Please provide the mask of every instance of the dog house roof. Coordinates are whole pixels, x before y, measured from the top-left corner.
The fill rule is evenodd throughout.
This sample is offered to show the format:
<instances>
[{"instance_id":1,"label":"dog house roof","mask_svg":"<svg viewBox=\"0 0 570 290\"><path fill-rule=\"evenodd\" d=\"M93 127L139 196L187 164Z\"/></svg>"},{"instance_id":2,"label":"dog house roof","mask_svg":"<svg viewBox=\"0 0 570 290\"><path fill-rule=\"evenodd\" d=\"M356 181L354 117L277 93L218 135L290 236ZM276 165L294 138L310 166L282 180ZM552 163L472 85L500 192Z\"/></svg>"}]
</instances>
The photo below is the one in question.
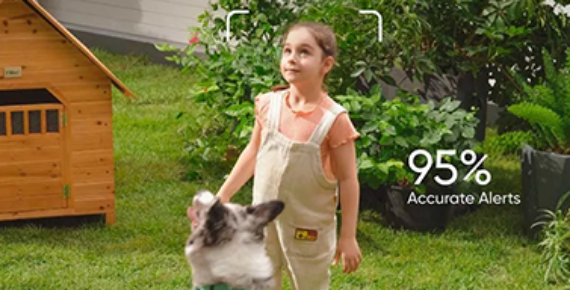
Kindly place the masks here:
<instances>
[{"instance_id":1,"label":"dog house roof","mask_svg":"<svg viewBox=\"0 0 570 290\"><path fill-rule=\"evenodd\" d=\"M39 4L34 0L23 0L42 17L60 33L68 40L72 43L94 64L109 77L115 87L121 91L125 96L134 97L136 96L127 88L125 84L120 81L104 64L100 62L94 54L57 20L46 10Z\"/></svg>"}]
</instances>

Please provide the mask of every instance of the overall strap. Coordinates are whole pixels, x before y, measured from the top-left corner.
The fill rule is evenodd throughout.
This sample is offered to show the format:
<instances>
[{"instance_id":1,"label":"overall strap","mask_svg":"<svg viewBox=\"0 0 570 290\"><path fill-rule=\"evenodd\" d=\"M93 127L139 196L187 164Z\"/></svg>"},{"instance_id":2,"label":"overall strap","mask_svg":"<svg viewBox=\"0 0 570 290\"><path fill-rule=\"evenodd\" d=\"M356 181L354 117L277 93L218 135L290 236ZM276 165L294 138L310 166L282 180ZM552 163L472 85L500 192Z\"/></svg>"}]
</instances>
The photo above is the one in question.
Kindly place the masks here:
<instances>
[{"instance_id":1,"label":"overall strap","mask_svg":"<svg viewBox=\"0 0 570 290\"><path fill-rule=\"evenodd\" d=\"M283 90L283 91L272 93L270 97L271 98L269 106L268 119L268 129L273 130L277 131L279 126L280 115L283 96L286 92L288 90Z\"/></svg>"},{"instance_id":2,"label":"overall strap","mask_svg":"<svg viewBox=\"0 0 570 290\"><path fill-rule=\"evenodd\" d=\"M315 129L310 139L310 142L314 143L320 146L323 141L328 133L334 122L337 116L341 113L346 111L346 109L337 103L335 102L333 106L328 110L326 111L321 120Z\"/></svg>"}]
</instances>

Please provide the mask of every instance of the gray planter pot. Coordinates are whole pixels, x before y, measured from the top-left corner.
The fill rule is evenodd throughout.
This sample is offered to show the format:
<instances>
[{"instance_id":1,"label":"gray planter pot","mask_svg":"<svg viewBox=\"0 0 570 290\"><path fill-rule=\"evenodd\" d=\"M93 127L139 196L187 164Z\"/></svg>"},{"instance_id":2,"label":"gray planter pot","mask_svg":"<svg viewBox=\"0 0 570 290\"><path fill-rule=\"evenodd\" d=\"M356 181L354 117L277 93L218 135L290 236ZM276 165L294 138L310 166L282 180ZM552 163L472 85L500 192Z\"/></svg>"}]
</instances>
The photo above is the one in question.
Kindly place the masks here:
<instances>
[{"instance_id":1,"label":"gray planter pot","mask_svg":"<svg viewBox=\"0 0 570 290\"><path fill-rule=\"evenodd\" d=\"M422 232L440 232L445 230L451 217L451 205L430 205L408 204L407 202L412 190L396 186L386 186L383 188L385 196L385 201L381 210L386 225L395 229L401 229Z\"/></svg>"},{"instance_id":2,"label":"gray planter pot","mask_svg":"<svg viewBox=\"0 0 570 290\"><path fill-rule=\"evenodd\" d=\"M524 230L526 235L531 238L536 238L541 229L540 227L530 228L541 214L538 210L545 209L554 211L560 199L570 188L570 155L563 155L536 150L527 144L525 144L522 149L521 153L522 187L522 201L524 221ZM563 206L563 210L567 210L570 205L570 199Z\"/></svg>"}]
</instances>

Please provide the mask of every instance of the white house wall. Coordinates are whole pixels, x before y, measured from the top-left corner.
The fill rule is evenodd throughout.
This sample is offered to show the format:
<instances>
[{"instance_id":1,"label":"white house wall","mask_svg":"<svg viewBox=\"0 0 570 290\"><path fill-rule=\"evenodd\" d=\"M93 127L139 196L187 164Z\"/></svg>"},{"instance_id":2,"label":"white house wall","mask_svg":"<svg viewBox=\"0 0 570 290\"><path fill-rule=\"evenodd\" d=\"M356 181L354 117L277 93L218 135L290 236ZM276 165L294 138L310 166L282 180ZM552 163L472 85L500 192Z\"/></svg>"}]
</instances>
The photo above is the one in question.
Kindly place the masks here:
<instances>
[{"instance_id":1,"label":"white house wall","mask_svg":"<svg viewBox=\"0 0 570 290\"><path fill-rule=\"evenodd\" d=\"M200 26L198 16L208 9L208 0L39 0L38 2L68 29L109 36L147 43L161 43L166 42L177 45L185 45L191 37L188 28L192 26Z\"/></svg>"}]
</instances>

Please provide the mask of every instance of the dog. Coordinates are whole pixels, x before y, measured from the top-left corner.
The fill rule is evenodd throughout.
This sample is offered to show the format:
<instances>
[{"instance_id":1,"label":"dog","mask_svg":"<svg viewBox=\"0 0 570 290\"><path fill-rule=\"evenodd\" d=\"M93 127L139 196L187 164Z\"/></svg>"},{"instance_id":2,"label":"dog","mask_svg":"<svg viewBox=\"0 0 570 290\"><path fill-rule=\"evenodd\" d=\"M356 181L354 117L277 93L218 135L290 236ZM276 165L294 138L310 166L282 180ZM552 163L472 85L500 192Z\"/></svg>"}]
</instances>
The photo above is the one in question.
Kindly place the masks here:
<instances>
[{"instance_id":1,"label":"dog","mask_svg":"<svg viewBox=\"0 0 570 290\"><path fill-rule=\"evenodd\" d=\"M276 283L273 277L275 268L265 250L265 237L264 230L268 223L274 220L283 210L285 205L282 201L273 200L255 205L248 205L244 206L232 203L223 203L208 190L199 190L194 196L189 216L193 216L196 222L192 224L192 231L185 246L185 255L192 270L193 289L215 289L214 285L224 285L218 289L235 289L262 290L275 288Z\"/></svg>"}]
</instances>

